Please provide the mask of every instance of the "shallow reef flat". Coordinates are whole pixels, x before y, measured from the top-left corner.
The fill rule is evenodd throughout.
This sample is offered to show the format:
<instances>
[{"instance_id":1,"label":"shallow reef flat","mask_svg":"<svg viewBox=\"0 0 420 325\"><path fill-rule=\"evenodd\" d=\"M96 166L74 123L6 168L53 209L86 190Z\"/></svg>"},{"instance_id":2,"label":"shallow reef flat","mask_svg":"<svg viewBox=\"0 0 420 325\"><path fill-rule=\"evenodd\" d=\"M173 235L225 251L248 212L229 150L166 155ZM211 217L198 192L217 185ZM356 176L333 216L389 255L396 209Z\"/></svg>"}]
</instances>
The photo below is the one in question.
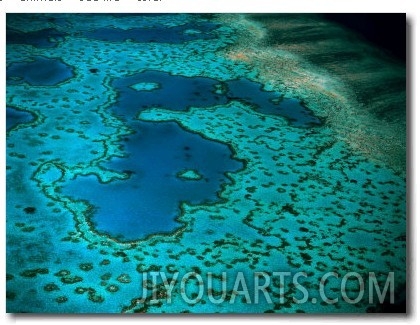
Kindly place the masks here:
<instances>
[{"instance_id":1,"label":"shallow reef flat","mask_svg":"<svg viewBox=\"0 0 420 325\"><path fill-rule=\"evenodd\" d=\"M7 261L7 312L62 313L360 313L386 311L384 306L364 296L355 304L341 299L329 305L319 298L319 284L324 273L335 272L341 277L351 271L367 278L372 271L383 285L387 274L394 271L395 303L405 302L406 264L405 65L337 23L316 15L168 14L157 15L87 14L7 14L7 87L6 91L7 201L6 237ZM271 302L263 295L252 303L233 289L239 271L252 289L255 272L307 273L304 284L309 300L299 304L291 298L301 296L292 283L282 286L276 277L268 292ZM152 272L164 272L168 278L193 272L205 279L208 272L215 274L214 284L196 301L200 281L190 280L187 286L174 286L170 304L162 280L152 283L143 277ZM337 298L341 289L338 280L325 285L325 296ZM214 304L209 293L219 297L224 284L229 288L225 301ZM357 281L348 281L350 297L357 297Z\"/></svg>"}]
</instances>

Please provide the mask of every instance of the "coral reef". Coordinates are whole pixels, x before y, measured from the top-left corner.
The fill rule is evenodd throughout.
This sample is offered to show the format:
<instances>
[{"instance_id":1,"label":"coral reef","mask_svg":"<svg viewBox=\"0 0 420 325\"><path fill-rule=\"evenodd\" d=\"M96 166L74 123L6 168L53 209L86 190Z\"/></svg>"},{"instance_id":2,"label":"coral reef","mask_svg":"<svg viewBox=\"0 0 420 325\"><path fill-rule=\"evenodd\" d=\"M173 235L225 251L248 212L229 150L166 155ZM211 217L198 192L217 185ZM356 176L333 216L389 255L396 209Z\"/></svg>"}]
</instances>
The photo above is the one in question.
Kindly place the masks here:
<instances>
[{"instance_id":1,"label":"coral reef","mask_svg":"<svg viewBox=\"0 0 420 325\"><path fill-rule=\"evenodd\" d=\"M316 15L259 15L226 14L212 15L172 14L156 15L88 14L7 14L6 82L7 264L7 312L56 313L273 313L357 313L380 310L376 303L370 304L367 296L352 305L342 299L332 305L321 301L317 287L326 272L363 274L376 271L381 284L387 272L394 272L395 288L406 284L406 239L405 112L398 108L405 107L405 67L345 29ZM259 303L249 303L237 287L236 274L243 272L243 283L251 287L255 271L272 276L273 286L268 289L274 303L270 303L261 295ZM290 282L283 286L273 272L307 273L304 284L308 291L309 301L298 305L291 298L299 292ZM151 274L165 272L168 279L191 272L197 275L175 287L170 297L162 281L152 282ZM335 298L340 290L338 280L325 283L325 295ZM215 275L201 300L198 289L209 284L203 279L209 271ZM214 304L211 299L221 299L223 286L228 288L224 302Z\"/></svg>"}]
</instances>

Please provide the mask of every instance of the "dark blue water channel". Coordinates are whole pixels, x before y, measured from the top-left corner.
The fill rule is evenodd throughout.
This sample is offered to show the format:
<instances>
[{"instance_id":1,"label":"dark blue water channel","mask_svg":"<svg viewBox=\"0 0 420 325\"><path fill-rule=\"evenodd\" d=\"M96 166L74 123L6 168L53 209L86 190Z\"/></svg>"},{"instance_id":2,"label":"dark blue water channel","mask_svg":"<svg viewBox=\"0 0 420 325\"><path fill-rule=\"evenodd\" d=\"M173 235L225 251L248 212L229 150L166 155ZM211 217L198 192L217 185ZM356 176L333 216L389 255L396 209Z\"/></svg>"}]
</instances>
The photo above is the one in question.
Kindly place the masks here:
<instances>
[{"instance_id":1,"label":"dark blue water channel","mask_svg":"<svg viewBox=\"0 0 420 325\"><path fill-rule=\"evenodd\" d=\"M228 88L227 95L228 99L237 99L253 105L255 110L263 114L276 115L282 116L288 120L289 124L295 127L302 127L302 128L320 125L321 121L313 115L311 111L301 104L299 100L283 98L278 92L272 91L264 91L262 85L244 78L230 81L226 83Z\"/></svg>"},{"instance_id":2,"label":"dark blue water channel","mask_svg":"<svg viewBox=\"0 0 420 325\"><path fill-rule=\"evenodd\" d=\"M244 163L232 158L233 153L228 145L206 139L184 129L175 122L144 122L136 118L141 110L158 107L174 110L185 110L190 106L204 108L227 103L235 98L253 105L254 109L267 114L278 114L286 117L297 126L307 126L318 121L298 101L284 100L279 93L263 91L261 84L245 79L234 80L223 83L211 78L178 76L158 71L147 71L113 81L112 85L118 93L117 102L110 109L136 132L122 139L121 144L128 157L122 158L114 158L101 167L123 172L131 176L126 180L115 181L102 185L95 176L80 176L66 185L63 189L64 194L72 197L85 199L95 206L95 211L90 217L97 231L110 235L123 241L139 239L155 233L168 233L182 225L175 220L180 214L180 203L184 201L192 204L213 203L219 200L218 193L222 190L223 184L231 182L224 173L239 171ZM191 180L179 177L179 173L193 169L202 177L197 180Z\"/></svg>"},{"instance_id":3,"label":"dark blue water channel","mask_svg":"<svg viewBox=\"0 0 420 325\"><path fill-rule=\"evenodd\" d=\"M8 84L19 84L23 82L26 82L31 85L38 86L54 86L74 76L71 68L60 60L38 56L33 58L33 61L29 62L24 62L14 63L7 67L6 72Z\"/></svg>"},{"instance_id":4,"label":"dark blue water channel","mask_svg":"<svg viewBox=\"0 0 420 325\"><path fill-rule=\"evenodd\" d=\"M11 107L7 106L6 109L6 130L8 131L19 124L23 123L27 123L33 120L34 119L34 115L26 111L24 111Z\"/></svg>"},{"instance_id":5,"label":"dark blue water channel","mask_svg":"<svg viewBox=\"0 0 420 325\"><path fill-rule=\"evenodd\" d=\"M62 41L66 34L51 28L36 31L28 32L23 32L11 29L6 29L6 44L25 44L34 46L38 48L48 48L55 47Z\"/></svg>"},{"instance_id":6,"label":"dark blue water channel","mask_svg":"<svg viewBox=\"0 0 420 325\"><path fill-rule=\"evenodd\" d=\"M115 80L112 85L119 91L119 107L116 111L118 115L131 116L144 109L157 107L175 110L185 110L189 107L207 107L225 104L232 100L240 100L252 105L255 110L264 114L278 115L287 119L292 126L299 127L309 127L322 124L320 120L312 114L312 112L295 99L285 99L280 93L273 91L264 91L261 84L245 78L233 80L223 83L211 78L199 77L190 78L157 71L148 71L131 76ZM136 91L132 86L139 83L151 83L156 84L156 89L149 91Z\"/></svg>"},{"instance_id":7,"label":"dark blue water channel","mask_svg":"<svg viewBox=\"0 0 420 325\"><path fill-rule=\"evenodd\" d=\"M84 36L91 39L95 39L103 41L120 42L130 39L136 42L152 42L178 44L199 39L211 39L216 37L210 33L220 25L209 22L194 22L172 27L158 26L151 28L143 28L123 29L106 27L108 28L100 28L90 31L85 31Z\"/></svg>"},{"instance_id":8,"label":"dark blue water channel","mask_svg":"<svg viewBox=\"0 0 420 325\"><path fill-rule=\"evenodd\" d=\"M165 72L155 71L148 71L125 78L118 79L113 82L113 87L117 89L119 94L118 105L114 110L119 115L134 117L140 111L148 108L159 107L177 111L184 110L191 106L198 107L208 107L220 104L225 104L229 101L225 96L219 95L214 92L219 82L214 79L202 77L196 77L192 78L174 75ZM154 84L156 89L148 91L137 91L131 87L139 83Z\"/></svg>"}]
</instances>

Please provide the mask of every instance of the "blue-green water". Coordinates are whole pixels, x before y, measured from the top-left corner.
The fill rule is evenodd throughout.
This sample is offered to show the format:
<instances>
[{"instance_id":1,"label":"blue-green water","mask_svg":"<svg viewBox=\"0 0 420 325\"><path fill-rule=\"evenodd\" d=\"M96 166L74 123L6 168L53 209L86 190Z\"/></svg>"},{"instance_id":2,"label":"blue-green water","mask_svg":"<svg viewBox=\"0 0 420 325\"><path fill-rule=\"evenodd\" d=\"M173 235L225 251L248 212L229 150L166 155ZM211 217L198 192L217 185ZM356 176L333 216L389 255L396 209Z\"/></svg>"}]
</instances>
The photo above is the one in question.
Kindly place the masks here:
<instances>
[{"instance_id":1,"label":"blue-green water","mask_svg":"<svg viewBox=\"0 0 420 325\"><path fill-rule=\"evenodd\" d=\"M15 14L7 16L7 90L6 94L7 148L7 312L102 313L138 312L159 313L269 312L286 313L363 312L377 310L376 300L370 304L367 294L356 303L348 303L342 297L334 304L323 303L318 290L321 277L328 272L336 272L341 279L347 272L357 272L368 282L369 272L374 272L382 285L388 272L394 272L396 292L405 285L405 167L381 158L390 151L365 150L365 143L385 135L354 130L354 125L378 122L354 102L345 86L317 66L284 49L258 42L267 29L246 15L202 15ZM223 303L213 303L209 297L210 287L197 302L185 301L185 292L178 282L169 303L161 279L154 285L144 281L145 271L150 278L153 271L165 272L168 278L193 272L202 276L207 287L206 272L215 273L214 292L222 289L222 274L226 271L227 297ZM308 292L308 302L296 303L300 290L289 281L284 290L274 272L307 273L302 281ZM272 301L256 291L253 272L265 272L273 277L268 293ZM237 273L242 271L252 302L242 293L235 299ZM325 291L328 297L336 297L341 288L338 280L327 283ZM192 279L185 290L191 298L196 296L200 285ZM354 299L355 282L349 281L349 291ZM146 301L141 300L144 288L148 289Z\"/></svg>"}]
</instances>

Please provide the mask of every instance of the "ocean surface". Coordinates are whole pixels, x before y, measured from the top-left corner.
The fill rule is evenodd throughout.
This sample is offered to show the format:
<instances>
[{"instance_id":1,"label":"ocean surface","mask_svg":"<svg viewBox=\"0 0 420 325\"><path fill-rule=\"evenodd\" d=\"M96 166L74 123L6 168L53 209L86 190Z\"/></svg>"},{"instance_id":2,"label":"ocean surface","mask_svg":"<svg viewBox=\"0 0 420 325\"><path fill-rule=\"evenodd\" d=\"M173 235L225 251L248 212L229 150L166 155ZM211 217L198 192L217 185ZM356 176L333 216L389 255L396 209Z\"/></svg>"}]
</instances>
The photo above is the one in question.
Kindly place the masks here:
<instances>
[{"instance_id":1,"label":"ocean surface","mask_svg":"<svg viewBox=\"0 0 420 325\"><path fill-rule=\"evenodd\" d=\"M405 303L406 263L405 64L336 22L317 15L169 14L7 14L6 57L6 147L7 166L6 249L7 259L6 308L9 313L355 313L399 311ZM381 304L376 291L372 301L368 292L372 271L380 287L394 286ZM164 278L175 280L170 296ZM336 274L327 281L322 277L329 272Z\"/></svg>"}]
</instances>

